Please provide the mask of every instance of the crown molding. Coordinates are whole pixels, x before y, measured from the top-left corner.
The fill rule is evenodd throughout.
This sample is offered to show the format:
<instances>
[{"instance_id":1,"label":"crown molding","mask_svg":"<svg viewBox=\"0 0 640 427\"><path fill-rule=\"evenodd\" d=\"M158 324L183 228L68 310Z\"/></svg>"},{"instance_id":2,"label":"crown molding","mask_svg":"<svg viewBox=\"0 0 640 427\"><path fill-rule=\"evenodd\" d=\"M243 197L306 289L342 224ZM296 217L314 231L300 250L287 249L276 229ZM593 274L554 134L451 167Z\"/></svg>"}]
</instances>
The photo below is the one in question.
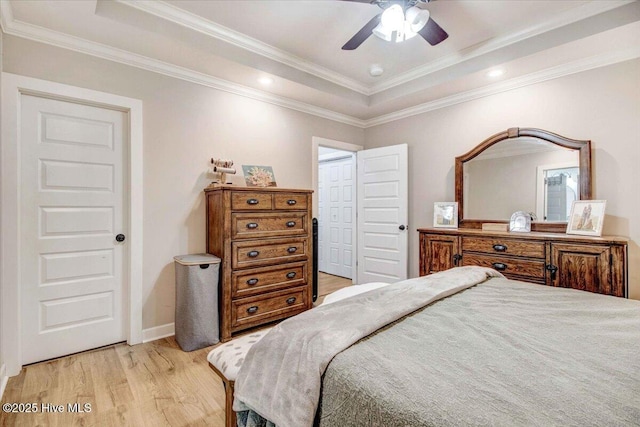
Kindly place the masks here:
<instances>
[{"instance_id":1,"label":"crown molding","mask_svg":"<svg viewBox=\"0 0 640 427\"><path fill-rule=\"evenodd\" d=\"M11 6L8 0L0 0L0 25L3 31L6 33L9 26L14 20Z\"/></svg>"},{"instance_id":2,"label":"crown molding","mask_svg":"<svg viewBox=\"0 0 640 427\"><path fill-rule=\"evenodd\" d=\"M446 56L389 79L377 83L370 88L371 94L378 93L428 75L435 72L483 55L544 33L614 9L634 2L636 0L612 0L603 2L591 2L577 8L568 10L563 13L556 15L553 19L542 22L535 26L483 42Z\"/></svg>"},{"instance_id":3,"label":"crown molding","mask_svg":"<svg viewBox=\"0 0 640 427\"><path fill-rule=\"evenodd\" d=\"M7 34L55 46L149 71L242 96L364 129L480 98L542 82L640 57L640 46L622 51L608 53L583 59L476 89L460 93L380 116L365 120L248 87L182 67L98 43L19 21L13 19L10 2L6 0L0 0L0 21L3 31Z\"/></svg>"},{"instance_id":4,"label":"crown molding","mask_svg":"<svg viewBox=\"0 0 640 427\"><path fill-rule=\"evenodd\" d=\"M0 9L2 16L2 30L7 34L55 46L131 66L208 87L309 114L334 121L362 128L364 127L364 121L351 116L288 98L255 89L172 64L73 36L19 21L6 19L11 16L11 9L8 1L0 1Z\"/></svg>"},{"instance_id":5,"label":"crown molding","mask_svg":"<svg viewBox=\"0 0 640 427\"><path fill-rule=\"evenodd\" d=\"M297 56L221 25L164 2L165 1L114 0L115 2L128 6L206 35L223 41L320 78L364 95L370 95L371 91L369 87L355 80L311 62L305 60Z\"/></svg>"},{"instance_id":6,"label":"crown molding","mask_svg":"<svg viewBox=\"0 0 640 427\"><path fill-rule=\"evenodd\" d=\"M376 117L365 121L365 128L372 127L454 105L461 103L547 81L577 73L606 66L640 57L640 46L616 52L611 52L582 59L543 70L476 89L470 90L412 107Z\"/></svg>"}]
</instances>

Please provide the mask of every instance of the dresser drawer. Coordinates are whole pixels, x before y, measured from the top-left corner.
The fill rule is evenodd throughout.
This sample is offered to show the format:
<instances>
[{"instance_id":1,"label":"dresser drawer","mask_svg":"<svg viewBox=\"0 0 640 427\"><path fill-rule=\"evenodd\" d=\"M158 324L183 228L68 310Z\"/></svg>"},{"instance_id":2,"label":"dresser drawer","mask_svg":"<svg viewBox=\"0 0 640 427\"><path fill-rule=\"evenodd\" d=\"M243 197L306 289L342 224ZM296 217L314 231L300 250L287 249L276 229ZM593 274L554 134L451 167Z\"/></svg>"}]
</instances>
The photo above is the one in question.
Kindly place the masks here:
<instances>
[{"instance_id":1,"label":"dresser drawer","mask_svg":"<svg viewBox=\"0 0 640 427\"><path fill-rule=\"evenodd\" d=\"M286 210L307 210L307 198L306 194L278 194L277 192L274 196L274 203L275 209Z\"/></svg>"},{"instance_id":2,"label":"dresser drawer","mask_svg":"<svg viewBox=\"0 0 640 427\"><path fill-rule=\"evenodd\" d=\"M308 258L307 249L308 241L306 237L304 238L278 239L266 240L238 241L232 243L232 268L235 269L266 265L279 264L297 261L303 261Z\"/></svg>"},{"instance_id":3,"label":"dresser drawer","mask_svg":"<svg viewBox=\"0 0 640 427\"><path fill-rule=\"evenodd\" d=\"M231 193L231 210L272 210L273 206L272 201L273 200L272 193L254 192L236 191Z\"/></svg>"},{"instance_id":4,"label":"dresser drawer","mask_svg":"<svg viewBox=\"0 0 640 427\"><path fill-rule=\"evenodd\" d=\"M246 238L270 237L299 235L303 235L308 233L308 217L306 213L272 213L261 212L257 213L233 213L231 230L233 239Z\"/></svg>"},{"instance_id":5,"label":"dresser drawer","mask_svg":"<svg viewBox=\"0 0 640 427\"><path fill-rule=\"evenodd\" d=\"M232 301L232 328L245 327L263 323L294 315L307 309L308 287L298 287L287 290L275 292L253 297L244 298Z\"/></svg>"},{"instance_id":6,"label":"dresser drawer","mask_svg":"<svg viewBox=\"0 0 640 427\"><path fill-rule=\"evenodd\" d=\"M545 264L543 260L529 260L503 256L475 254L471 253L464 253L462 257L462 266L472 265L493 268L499 271L509 277L514 276L527 278L536 281L544 281L545 277Z\"/></svg>"},{"instance_id":7,"label":"dresser drawer","mask_svg":"<svg viewBox=\"0 0 640 427\"><path fill-rule=\"evenodd\" d=\"M264 293L297 286L304 285L307 281L307 262L301 262L287 264L281 267L267 267L236 271L232 272L232 298L242 297Z\"/></svg>"},{"instance_id":8,"label":"dresser drawer","mask_svg":"<svg viewBox=\"0 0 640 427\"><path fill-rule=\"evenodd\" d=\"M517 239L501 238L471 237L464 236L462 239L462 252L477 252L510 255L524 257L545 259L545 242L519 240Z\"/></svg>"}]
</instances>

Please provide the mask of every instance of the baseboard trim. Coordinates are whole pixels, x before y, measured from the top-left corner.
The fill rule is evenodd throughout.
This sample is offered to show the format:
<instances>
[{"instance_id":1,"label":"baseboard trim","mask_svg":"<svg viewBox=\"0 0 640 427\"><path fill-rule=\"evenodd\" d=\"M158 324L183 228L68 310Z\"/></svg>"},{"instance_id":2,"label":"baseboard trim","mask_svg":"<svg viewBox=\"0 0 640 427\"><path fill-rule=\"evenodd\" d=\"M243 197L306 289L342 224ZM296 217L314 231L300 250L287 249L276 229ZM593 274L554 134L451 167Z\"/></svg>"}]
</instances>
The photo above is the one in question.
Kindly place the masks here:
<instances>
[{"instance_id":1,"label":"baseboard trim","mask_svg":"<svg viewBox=\"0 0 640 427\"><path fill-rule=\"evenodd\" d=\"M0 399L2 399L8 380L8 376L6 374L6 366L7 365L3 364L0 367Z\"/></svg>"},{"instance_id":2,"label":"baseboard trim","mask_svg":"<svg viewBox=\"0 0 640 427\"><path fill-rule=\"evenodd\" d=\"M143 329L142 338L142 342L144 343L175 335L175 323L170 323L168 324L162 325L146 329Z\"/></svg>"}]
</instances>

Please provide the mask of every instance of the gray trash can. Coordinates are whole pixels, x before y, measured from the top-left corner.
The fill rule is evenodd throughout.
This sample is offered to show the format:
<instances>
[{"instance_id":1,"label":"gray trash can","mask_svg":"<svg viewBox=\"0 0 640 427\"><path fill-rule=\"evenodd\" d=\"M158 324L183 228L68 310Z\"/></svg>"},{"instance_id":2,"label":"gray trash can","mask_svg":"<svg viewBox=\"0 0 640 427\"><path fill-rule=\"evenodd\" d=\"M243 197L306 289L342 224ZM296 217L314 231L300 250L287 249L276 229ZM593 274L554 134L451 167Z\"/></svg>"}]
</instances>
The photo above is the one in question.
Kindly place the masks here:
<instances>
[{"instance_id":1,"label":"gray trash can","mask_svg":"<svg viewBox=\"0 0 640 427\"><path fill-rule=\"evenodd\" d=\"M194 255L183 255L174 257L175 263L176 291L175 320L175 339L184 351L191 351L215 344L219 342L218 293L220 258L207 254L196 254Z\"/></svg>"}]
</instances>

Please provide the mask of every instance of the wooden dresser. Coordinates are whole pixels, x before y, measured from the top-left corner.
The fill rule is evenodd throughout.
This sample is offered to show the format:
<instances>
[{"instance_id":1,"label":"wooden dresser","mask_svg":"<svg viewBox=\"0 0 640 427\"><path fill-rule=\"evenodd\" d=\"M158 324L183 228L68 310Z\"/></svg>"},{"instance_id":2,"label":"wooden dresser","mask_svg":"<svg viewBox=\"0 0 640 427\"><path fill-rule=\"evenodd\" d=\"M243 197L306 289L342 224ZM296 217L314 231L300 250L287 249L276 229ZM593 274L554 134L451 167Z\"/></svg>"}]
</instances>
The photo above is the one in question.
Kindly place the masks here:
<instances>
[{"instance_id":1,"label":"wooden dresser","mask_svg":"<svg viewBox=\"0 0 640 427\"><path fill-rule=\"evenodd\" d=\"M207 212L207 252L222 258L219 306L221 342L227 341L239 331L295 315L312 307L312 285L311 281L312 255L311 190L223 186L205 188Z\"/></svg>"},{"instance_id":2,"label":"wooden dresser","mask_svg":"<svg viewBox=\"0 0 640 427\"><path fill-rule=\"evenodd\" d=\"M621 297L628 297L627 284L627 239L619 237L592 237L554 233L541 233L537 232L525 233L489 232L473 229L426 229L418 229L420 240L420 272L421 276L459 266L476 265L490 267L502 272L508 278L554 286L572 288Z\"/></svg>"}]
</instances>

